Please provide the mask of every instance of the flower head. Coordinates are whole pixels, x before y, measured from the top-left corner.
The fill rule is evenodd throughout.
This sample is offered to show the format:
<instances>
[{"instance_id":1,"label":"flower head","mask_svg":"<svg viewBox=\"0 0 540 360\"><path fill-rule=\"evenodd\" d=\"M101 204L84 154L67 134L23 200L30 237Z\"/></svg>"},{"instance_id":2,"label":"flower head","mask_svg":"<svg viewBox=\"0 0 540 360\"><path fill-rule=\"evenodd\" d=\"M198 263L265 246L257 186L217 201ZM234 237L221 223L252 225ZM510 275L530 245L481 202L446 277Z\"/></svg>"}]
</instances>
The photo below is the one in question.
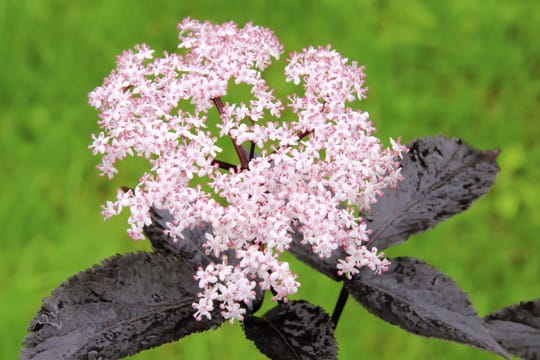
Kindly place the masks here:
<instances>
[{"instance_id":1,"label":"flower head","mask_svg":"<svg viewBox=\"0 0 540 360\"><path fill-rule=\"evenodd\" d=\"M364 245L369 235L359 213L368 209L387 186L395 186L401 177L398 160L405 148L392 140L392 148L385 148L373 134L374 128L367 113L352 108L349 103L365 98L364 69L348 61L330 47L308 48L290 55L285 71L286 79L304 87L302 94L291 94L285 104L277 98L261 74L263 70L282 54L282 46L271 31L248 23L242 29L232 22L219 25L204 23L187 18L179 26L180 52L155 58L149 46L141 45L118 56L116 69L89 96L89 103L99 111L101 132L93 137L92 152L103 157L99 169L111 179L116 173L115 163L129 156L143 157L149 162L149 168L132 192L119 192L116 202L108 202L103 213L106 218L118 214L125 206L130 209L128 234L135 239L143 239L143 227L151 222L149 210L152 206L168 210L175 219L169 225L171 235L181 237L184 229L204 222L210 224L205 250L223 261L200 269L195 275L202 290L199 301L195 306L197 318L209 317L217 302L225 318L241 320L245 311L241 304L249 304L255 297L255 288L272 289L278 301L297 291L299 285L287 262L279 260L280 254L289 248L295 230L303 233L303 241L321 258L328 257L338 248L343 248L348 255L340 261L335 271L352 277L364 265L377 272L385 271L389 262ZM250 86L252 98L247 102L227 103L228 88L234 83ZM236 165L220 159L223 149L218 144L218 137L230 137L239 160ZM236 265L228 264L225 252L234 249L239 259ZM285 119L280 116L286 107L293 116ZM204 180L210 190L204 190L200 185Z\"/></svg>"}]
</instances>

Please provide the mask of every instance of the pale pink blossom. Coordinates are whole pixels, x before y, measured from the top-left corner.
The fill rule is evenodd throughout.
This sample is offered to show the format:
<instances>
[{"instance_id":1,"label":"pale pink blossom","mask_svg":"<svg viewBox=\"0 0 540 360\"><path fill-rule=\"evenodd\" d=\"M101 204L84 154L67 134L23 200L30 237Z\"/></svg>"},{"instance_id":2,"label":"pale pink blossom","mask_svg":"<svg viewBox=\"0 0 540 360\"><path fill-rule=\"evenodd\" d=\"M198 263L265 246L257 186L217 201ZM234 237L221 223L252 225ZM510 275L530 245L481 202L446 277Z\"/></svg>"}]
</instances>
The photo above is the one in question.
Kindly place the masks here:
<instances>
[{"instance_id":1,"label":"pale pink blossom","mask_svg":"<svg viewBox=\"0 0 540 360\"><path fill-rule=\"evenodd\" d=\"M301 94L291 94L283 101L277 98L261 73L284 52L282 45L270 30L247 23L242 29L232 22L216 25L187 18L179 26L179 52L154 58L154 50L143 44L118 56L116 67L98 88L89 94L89 103L99 111L100 134L92 135L91 151L102 159L97 168L111 179L117 174L116 162L131 156L146 159L148 167L132 191L118 191L116 200L107 202L102 212L105 218L117 215L125 208L130 210L128 234L135 239L143 239L143 227L151 223L149 210L152 206L169 211L175 220L168 224L170 236L181 237L185 228L205 223L210 225L204 249L222 262L199 269L194 275L201 289L199 301L193 305L196 319L210 318L213 310L219 308L225 319L242 319L248 305L254 300L256 287L275 292L274 300L286 301L300 286L288 264L279 256L290 247L294 231L302 232L303 240L319 258L328 258L339 248L345 249L346 256L338 261L336 273L351 278L364 266L378 273L388 270L389 263L377 250L364 247L370 236L360 213L369 209L386 187L394 187L401 178L399 161L406 148L392 138L388 149L373 135L375 129L367 114L352 104L366 97L364 69L343 57L331 47L310 47L290 55L285 70L285 79L303 87ZM250 98L242 102L228 102L229 87L232 83L250 87ZM225 253L233 249L240 260L231 266ZM224 154L223 146L232 146L235 152Z\"/></svg>"}]
</instances>

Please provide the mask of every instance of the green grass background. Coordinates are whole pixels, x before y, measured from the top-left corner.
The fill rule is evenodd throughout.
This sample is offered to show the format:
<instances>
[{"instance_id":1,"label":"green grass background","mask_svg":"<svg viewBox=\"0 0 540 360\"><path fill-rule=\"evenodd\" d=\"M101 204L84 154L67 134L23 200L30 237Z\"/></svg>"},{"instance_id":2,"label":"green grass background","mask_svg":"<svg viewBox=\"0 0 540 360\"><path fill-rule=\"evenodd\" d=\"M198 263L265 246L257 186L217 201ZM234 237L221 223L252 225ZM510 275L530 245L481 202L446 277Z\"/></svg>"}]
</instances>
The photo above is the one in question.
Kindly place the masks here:
<instances>
[{"instance_id":1,"label":"green grass background","mask_svg":"<svg viewBox=\"0 0 540 360\"><path fill-rule=\"evenodd\" d=\"M159 51L176 49L176 23L186 16L217 22L234 20L243 25L248 20L272 28L290 53L312 44L331 44L346 56L367 65L369 97L362 106L370 112L382 138L402 136L404 140L440 133L464 139L481 149L501 148L499 163L502 170L492 191L466 212L388 252L390 256L407 255L421 258L452 276L469 295L481 315L517 301L540 297L540 193L538 189L540 174L540 3L536 1L379 1L371 0L271 1L130 1L2 0L0 6L0 359L15 359L29 323L44 297L67 277L111 255L148 248L147 241L135 243L126 237L125 215L105 223L99 215L99 205L114 196L117 186L136 182L139 173L127 165L112 184L97 174L95 159L87 148L91 133L97 131L97 113L87 105L87 93L100 84L112 68L117 54L137 43L146 42ZM461 345L413 336L370 315L352 299L347 305L337 332L341 359L495 359L494 355ZM224 324L219 330L190 336L176 343L136 355L134 359L262 359L252 344L244 339L239 326ZM298 298L304 298L331 311L339 290L338 285L302 265L294 265L303 284Z\"/></svg>"}]
</instances>

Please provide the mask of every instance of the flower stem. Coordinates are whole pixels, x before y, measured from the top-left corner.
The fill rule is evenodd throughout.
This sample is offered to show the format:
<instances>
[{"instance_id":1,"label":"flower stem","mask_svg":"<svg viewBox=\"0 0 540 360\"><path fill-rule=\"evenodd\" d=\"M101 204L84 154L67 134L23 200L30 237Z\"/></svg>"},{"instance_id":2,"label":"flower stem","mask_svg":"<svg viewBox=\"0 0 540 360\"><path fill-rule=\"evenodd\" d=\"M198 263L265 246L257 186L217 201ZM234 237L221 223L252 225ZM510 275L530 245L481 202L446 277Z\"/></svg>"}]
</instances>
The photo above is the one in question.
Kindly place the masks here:
<instances>
[{"instance_id":1,"label":"flower stem","mask_svg":"<svg viewBox=\"0 0 540 360\"><path fill-rule=\"evenodd\" d=\"M253 159L255 155L255 143L253 142L251 142L249 157L249 160Z\"/></svg>"},{"instance_id":2,"label":"flower stem","mask_svg":"<svg viewBox=\"0 0 540 360\"><path fill-rule=\"evenodd\" d=\"M248 164L249 162L244 151L240 145L238 145L233 137L231 137L232 142L235 149L238 157L240 161L242 170L243 169L248 169ZM213 98L212 100L217 109L219 114L223 114L223 104L220 97L216 97L218 98Z\"/></svg>"},{"instance_id":3,"label":"flower stem","mask_svg":"<svg viewBox=\"0 0 540 360\"><path fill-rule=\"evenodd\" d=\"M213 166L214 165L218 165L219 168L225 170L236 169L236 165L225 162L220 160L214 159L212 161Z\"/></svg>"},{"instance_id":4,"label":"flower stem","mask_svg":"<svg viewBox=\"0 0 540 360\"><path fill-rule=\"evenodd\" d=\"M335 307L332 316L332 321L334 324L336 328L342 312L346 304L349 295L344 285L341 290Z\"/></svg>"},{"instance_id":5,"label":"flower stem","mask_svg":"<svg viewBox=\"0 0 540 360\"><path fill-rule=\"evenodd\" d=\"M302 140L305 137L313 133L313 130L309 130L304 132L300 132L296 135L298 136L298 140Z\"/></svg>"}]
</instances>

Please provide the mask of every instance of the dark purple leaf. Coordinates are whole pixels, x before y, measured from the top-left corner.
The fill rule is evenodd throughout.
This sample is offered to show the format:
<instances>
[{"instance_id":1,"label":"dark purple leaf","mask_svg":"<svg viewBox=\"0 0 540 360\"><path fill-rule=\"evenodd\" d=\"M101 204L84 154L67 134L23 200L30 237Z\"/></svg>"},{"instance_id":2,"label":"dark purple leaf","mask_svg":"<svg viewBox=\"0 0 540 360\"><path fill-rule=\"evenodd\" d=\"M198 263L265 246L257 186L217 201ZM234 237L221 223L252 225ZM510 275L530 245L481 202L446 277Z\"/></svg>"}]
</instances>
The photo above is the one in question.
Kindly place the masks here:
<instances>
[{"instance_id":1,"label":"dark purple leaf","mask_svg":"<svg viewBox=\"0 0 540 360\"><path fill-rule=\"evenodd\" d=\"M368 270L363 271L350 281L345 281L345 286L349 293L369 311L386 321L415 334L458 342L487 350L508 358L506 353L489 333L483 321L478 316L465 292L460 289L450 277L421 261L411 258L404 257L394 259L388 272L378 275Z\"/></svg>"},{"instance_id":2,"label":"dark purple leaf","mask_svg":"<svg viewBox=\"0 0 540 360\"><path fill-rule=\"evenodd\" d=\"M380 250L404 241L411 235L433 227L440 222L467 209L478 198L487 192L495 180L499 169L495 161L498 154L498 150L484 151L477 150L460 140L437 136L418 139L406 145L410 150L404 157L401 164L404 180L399 183L396 189L386 189L384 194L364 217L369 227L373 232L370 238L370 246L376 247Z\"/></svg>"},{"instance_id":3,"label":"dark purple leaf","mask_svg":"<svg viewBox=\"0 0 540 360\"><path fill-rule=\"evenodd\" d=\"M193 317L195 311L192 306L200 289L193 277L195 270L194 266L186 257L170 254L141 252L114 257L104 261L102 265L95 266L74 276L53 291L50 297L44 299L42 307L31 322L29 328L30 333L25 340L21 354L21 359L117 359L169 342L177 340L189 334L215 328L224 320L217 314L210 320L196 321Z\"/></svg>"},{"instance_id":4,"label":"dark purple leaf","mask_svg":"<svg viewBox=\"0 0 540 360\"><path fill-rule=\"evenodd\" d=\"M262 318L251 316L246 316L243 325L247 338L253 341L261 352L271 359L318 359L322 360L331 359L337 359L337 344L334 334L334 326L329 316L322 308L304 301L292 301L280 304L269 311Z\"/></svg>"},{"instance_id":5,"label":"dark purple leaf","mask_svg":"<svg viewBox=\"0 0 540 360\"><path fill-rule=\"evenodd\" d=\"M501 309L486 316L485 320L488 327L494 337L499 343L504 348L511 353L524 359L532 360L536 360L540 359L540 298L534 301L524 302Z\"/></svg>"}]
</instances>

